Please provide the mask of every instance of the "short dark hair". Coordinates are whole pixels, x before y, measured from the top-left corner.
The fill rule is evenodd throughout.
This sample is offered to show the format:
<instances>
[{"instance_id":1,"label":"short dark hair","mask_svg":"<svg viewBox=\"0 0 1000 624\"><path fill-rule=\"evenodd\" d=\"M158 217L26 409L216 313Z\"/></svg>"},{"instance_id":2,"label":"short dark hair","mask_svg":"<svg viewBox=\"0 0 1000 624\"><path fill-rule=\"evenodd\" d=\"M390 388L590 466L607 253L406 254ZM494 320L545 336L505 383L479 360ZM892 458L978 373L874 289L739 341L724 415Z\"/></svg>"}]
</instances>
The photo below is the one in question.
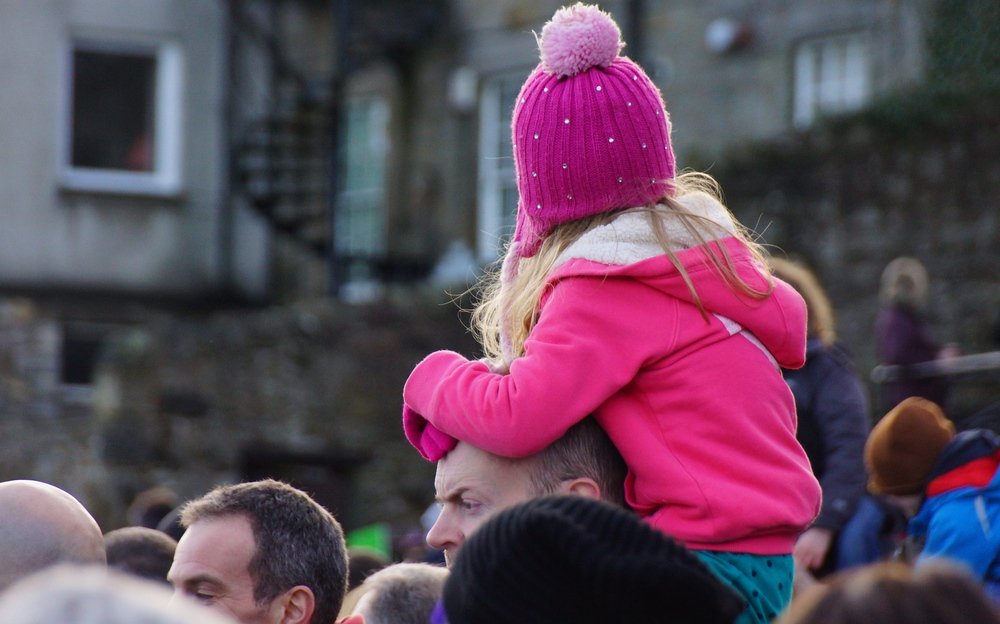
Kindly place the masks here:
<instances>
[{"instance_id":1,"label":"short dark hair","mask_svg":"<svg viewBox=\"0 0 1000 624\"><path fill-rule=\"evenodd\" d=\"M326 624L335 620L341 607L347 584L347 557L343 531L338 521L306 493L280 481L269 479L217 487L202 497L186 504L181 511L181 523L186 529L199 520L240 514L248 519L253 532L256 548L247 569L254 582L254 598L259 604L268 602L293 586L302 585L309 587L315 595L316 607L311 622Z\"/></svg>"},{"instance_id":2,"label":"short dark hair","mask_svg":"<svg viewBox=\"0 0 1000 624\"><path fill-rule=\"evenodd\" d=\"M529 471L529 480L536 496L556 493L561 483L570 479L585 477L593 479L601 489L602 498L606 501L624 507L624 484L627 468L623 458L606 433L593 417L587 417L568 429L564 435L535 456Z\"/></svg>"},{"instance_id":3,"label":"short dark hair","mask_svg":"<svg viewBox=\"0 0 1000 624\"><path fill-rule=\"evenodd\" d=\"M175 539L158 530L142 526L131 526L110 531L104 535L108 566L147 579L167 583L167 575L171 566L177 543Z\"/></svg>"}]
</instances>

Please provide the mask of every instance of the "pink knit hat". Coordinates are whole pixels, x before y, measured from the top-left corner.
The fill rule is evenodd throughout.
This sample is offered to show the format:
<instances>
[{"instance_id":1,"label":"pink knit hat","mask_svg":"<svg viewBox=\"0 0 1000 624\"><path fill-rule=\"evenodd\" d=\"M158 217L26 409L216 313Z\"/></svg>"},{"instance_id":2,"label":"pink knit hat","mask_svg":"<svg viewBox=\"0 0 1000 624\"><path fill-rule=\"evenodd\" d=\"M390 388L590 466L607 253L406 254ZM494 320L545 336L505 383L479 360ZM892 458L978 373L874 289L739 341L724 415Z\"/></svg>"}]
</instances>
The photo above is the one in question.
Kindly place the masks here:
<instances>
[{"instance_id":1,"label":"pink knit hat","mask_svg":"<svg viewBox=\"0 0 1000 624\"><path fill-rule=\"evenodd\" d=\"M670 194L675 173L675 160L670 141L668 116L658 89L637 64L618 54L622 47L619 28L612 18L595 6L580 3L559 9L544 27L538 39L541 61L523 85L513 111L512 134L519 198L515 231L503 271L511 278L516 260L536 254L544 237L558 224L609 211L639 206L657 201Z\"/></svg>"}]
</instances>

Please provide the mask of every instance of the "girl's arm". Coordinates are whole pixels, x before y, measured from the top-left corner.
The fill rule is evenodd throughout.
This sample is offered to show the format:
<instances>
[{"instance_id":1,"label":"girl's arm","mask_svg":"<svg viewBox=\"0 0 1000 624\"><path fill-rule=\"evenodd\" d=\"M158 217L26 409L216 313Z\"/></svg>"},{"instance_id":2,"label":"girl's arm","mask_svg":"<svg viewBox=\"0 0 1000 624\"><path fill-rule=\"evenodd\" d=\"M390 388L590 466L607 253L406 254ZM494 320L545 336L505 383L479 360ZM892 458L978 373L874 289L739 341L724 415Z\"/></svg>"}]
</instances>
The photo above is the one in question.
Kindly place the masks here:
<instances>
[{"instance_id":1,"label":"girl's arm","mask_svg":"<svg viewBox=\"0 0 1000 624\"><path fill-rule=\"evenodd\" d=\"M525 344L525 354L512 363L508 375L495 374L481 361L470 361L451 351L434 352L414 368L403 390L409 428L418 429L420 416L442 432L493 453L508 456L527 456L542 450L632 380L641 366L655 354L663 356L665 340L669 349L676 312L677 301L654 292L632 279L622 278L573 277L559 281L550 294L538 322ZM653 331L668 335L650 339Z\"/></svg>"}]
</instances>

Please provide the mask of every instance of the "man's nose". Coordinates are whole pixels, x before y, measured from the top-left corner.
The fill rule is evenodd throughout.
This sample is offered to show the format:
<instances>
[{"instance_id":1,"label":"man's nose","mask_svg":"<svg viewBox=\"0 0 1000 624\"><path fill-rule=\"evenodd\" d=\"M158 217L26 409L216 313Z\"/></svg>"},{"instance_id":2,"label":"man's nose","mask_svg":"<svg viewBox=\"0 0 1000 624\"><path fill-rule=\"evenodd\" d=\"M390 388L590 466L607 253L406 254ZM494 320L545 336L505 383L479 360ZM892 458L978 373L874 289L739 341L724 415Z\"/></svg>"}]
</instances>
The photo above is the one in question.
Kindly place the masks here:
<instances>
[{"instance_id":1,"label":"man's nose","mask_svg":"<svg viewBox=\"0 0 1000 624\"><path fill-rule=\"evenodd\" d=\"M458 529L456 523L452 520L451 515L447 509L443 509L428 532L426 538L428 545L436 549L442 550L452 546L457 546L461 545L462 539L461 533Z\"/></svg>"}]
</instances>

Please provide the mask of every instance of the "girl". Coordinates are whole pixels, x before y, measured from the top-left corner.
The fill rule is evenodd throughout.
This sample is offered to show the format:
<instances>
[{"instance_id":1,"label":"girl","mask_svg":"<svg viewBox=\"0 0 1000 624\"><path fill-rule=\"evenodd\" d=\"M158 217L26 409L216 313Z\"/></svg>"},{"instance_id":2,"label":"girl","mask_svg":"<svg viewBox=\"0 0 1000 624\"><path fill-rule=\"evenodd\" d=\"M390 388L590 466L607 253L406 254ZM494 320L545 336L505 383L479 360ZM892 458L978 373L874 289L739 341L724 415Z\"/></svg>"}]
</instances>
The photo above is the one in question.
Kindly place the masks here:
<instances>
[{"instance_id":1,"label":"girl","mask_svg":"<svg viewBox=\"0 0 1000 624\"><path fill-rule=\"evenodd\" d=\"M488 278L474 321L489 360L471 361L447 350L431 354L413 370L404 388L404 427L409 440L432 462L442 457L458 438L495 454L524 457L543 449L576 422L592 412L624 456L630 470L624 488L628 504L650 523L687 544L724 580L743 593L749 605L740 621L767 622L790 600L793 544L817 513L821 493L796 438L794 403L778 367L801 367L805 349L806 309L796 291L769 276L760 251L720 201L713 180L701 174L676 175L666 112L659 92L638 65L618 54L622 46L617 25L596 7L579 4L558 11L539 36L541 62L523 86L514 109L512 128L519 199L516 229L499 274Z\"/></svg>"}]
</instances>

